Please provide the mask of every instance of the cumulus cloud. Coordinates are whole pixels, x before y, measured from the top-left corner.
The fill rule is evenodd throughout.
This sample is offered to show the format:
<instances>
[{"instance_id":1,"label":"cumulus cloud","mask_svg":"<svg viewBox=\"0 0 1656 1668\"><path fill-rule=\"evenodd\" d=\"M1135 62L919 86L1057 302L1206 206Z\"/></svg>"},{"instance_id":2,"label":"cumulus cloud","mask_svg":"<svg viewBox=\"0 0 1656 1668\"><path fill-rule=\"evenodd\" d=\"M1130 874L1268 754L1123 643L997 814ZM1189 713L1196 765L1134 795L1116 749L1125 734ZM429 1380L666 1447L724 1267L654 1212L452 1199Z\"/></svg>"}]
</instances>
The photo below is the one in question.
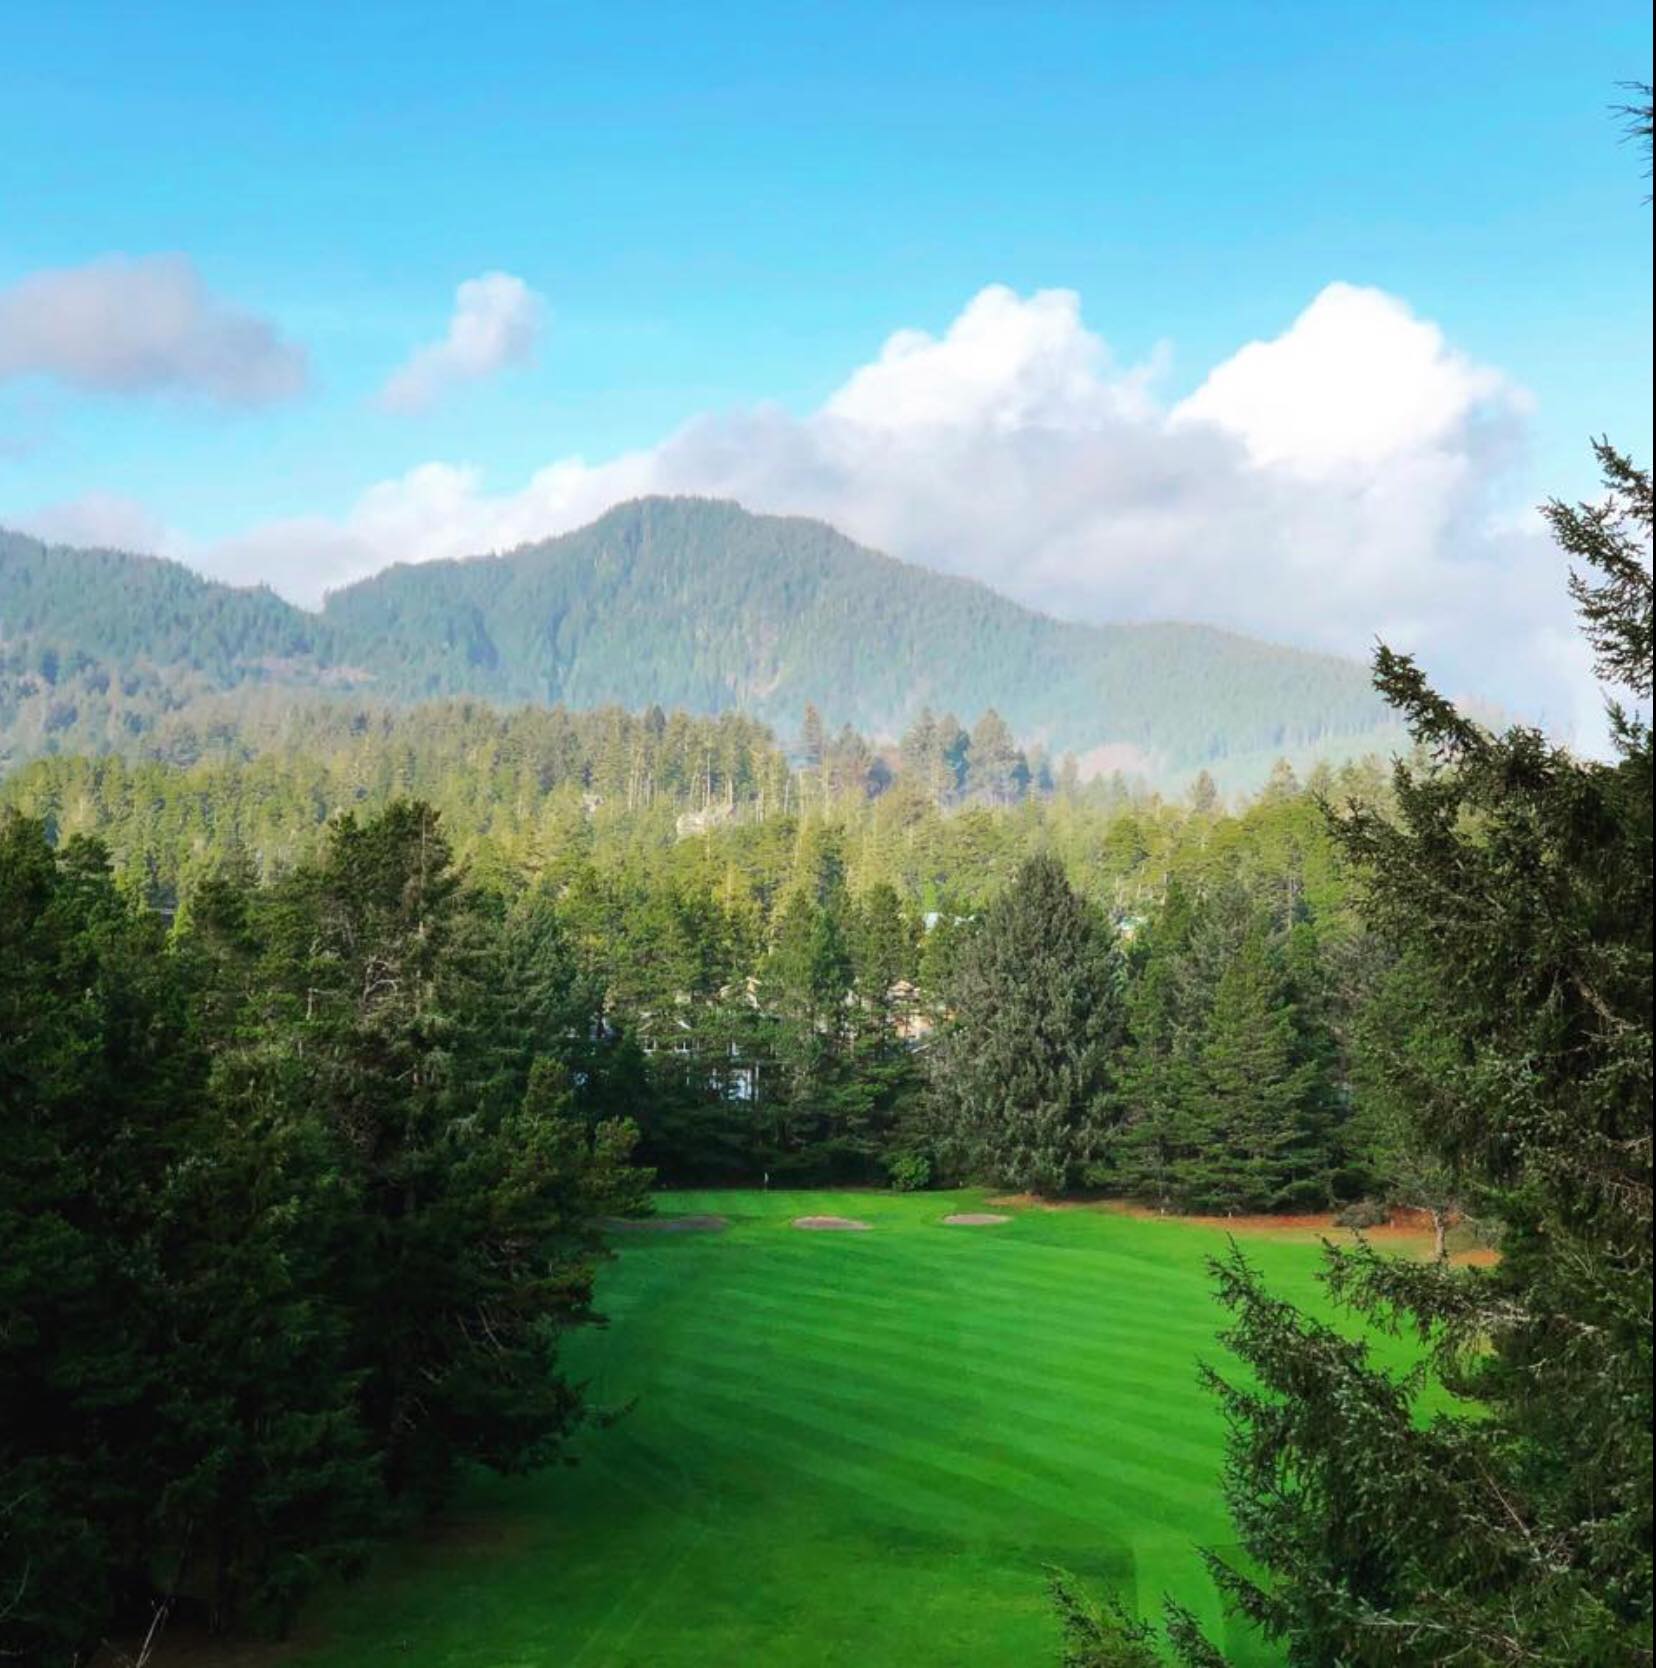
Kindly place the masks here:
<instances>
[{"instance_id":1,"label":"cumulus cloud","mask_svg":"<svg viewBox=\"0 0 1656 1668\"><path fill-rule=\"evenodd\" d=\"M1447 345L1440 330L1382 291L1337 282L1326 287L1285 334L1271 341L1250 343L1217 368L1173 413L1174 423L1211 423L1240 437L1254 463L1283 466L1308 475L1371 471L1404 454L1465 445L1467 425L1493 409L1518 407L1523 399L1496 371L1476 365Z\"/></svg>"},{"instance_id":2,"label":"cumulus cloud","mask_svg":"<svg viewBox=\"0 0 1656 1668\"><path fill-rule=\"evenodd\" d=\"M1025 428L1083 428L1110 417L1148 415L1147 369L1114 374L1106 344L1081 326L1080 296L1069 290L1041 290L1025 301L1005 286L993 285L973 297L941 339L911 328L891 334L876 361L856 371L828 401L825 414L878 432L971 426L1006 435Z\"/></svg>"},{"instance_id":3,"label":"cumulus cloud","mask_svg":"<svg viewBox=\"0 0 1656 1668\"><path fill-rule=\"evenodd\" d=\"M224 405L261 406L301 392L307 376L305 354L266 321L212 296L188 257L169 254L138 258L113 256L78 267L33 272L0 293L0 382L39 375L89 390L119 394L173 392L200 396Z\"/></svg>"},{"instance_id":4,"label":"cumulus cloud","mask_svg":"<svg viewBox=\"0 0 1656 1668\"><path fill-rule=\"evenodd\" d=\"M1199 619L1277 641L1365 657L1377 636L1419 655L1442 685L1586 737L1602 731L1599 701L1572 627L1559 559L1532 513L1512 514L1511 466L1522 454L1527 396L1497 371L1471 362L1396 297L1343 284L1328 287L1274 339L1242 347L1177 404L1157 398L1157 365L1118 365L1070 292L982 291L942 334L900 330L816 411L800 417L769 406L695 419L654 447L602 461L556 460L511 490L494 491L471 465L434 461L367 488L342 518L283 523L203 554L204 565L241 580L259 576L304 602L387 564L500 550L583 524L619 500L659 491L731 497L753 509L818 515L871 545L942 570L981 579L1029 604L1078 620Z\"/></svg>"},{"instance_id":5,"label":"cumulus cloud","mask_svg":"<svg viewBox=\"0 0 1656 1668\"><path fill-rule=\"evenodd\" d=\"M420 347L381 389L380 402L388 409L405 413L425 410L453 385L478 380L533 359L545 312L543 301L521 278L502 272L490 272L460 283L445 337Z\"/></svg>"}]
</instances>

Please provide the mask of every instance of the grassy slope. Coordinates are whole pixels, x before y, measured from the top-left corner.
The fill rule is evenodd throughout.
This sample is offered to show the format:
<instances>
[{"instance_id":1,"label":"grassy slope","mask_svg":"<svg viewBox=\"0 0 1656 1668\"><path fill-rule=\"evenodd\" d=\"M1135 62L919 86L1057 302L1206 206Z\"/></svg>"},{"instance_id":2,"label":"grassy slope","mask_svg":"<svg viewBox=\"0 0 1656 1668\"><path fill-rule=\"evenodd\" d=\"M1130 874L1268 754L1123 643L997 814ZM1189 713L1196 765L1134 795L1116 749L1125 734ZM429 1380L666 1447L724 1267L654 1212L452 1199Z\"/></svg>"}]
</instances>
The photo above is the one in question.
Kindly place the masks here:
<instances>
[{"instance_id":1,"label":"grassy slope","mask_svg":"<svg viewBox=\"0 0 1656 1668\"><path fill-rule=\"evenodd\" d=\"M1000 1228L942 1228L937 1219L979 1195L717 1194L666 1195L661 1211L723 1211L732 1221L723 1235L630 1235L602 1287L613 1329L582 1340L581 1363L600 1402L638 1404L615 1428L588 1436L579 1468L477 1490L456 1528L388 1565L315 1616L312 1645L285 1659L305 1668L411 1663L438 1668L672 1668L676 1665L1033 1665L1056 1660L1056 1638L1043 1595L1043 1567L1056 1564L1147 1606L1172 1589L1222 1633L1211 1588L1191 1549L1229 1538L1217 1490L1221 1427L1193 1372L1216 1327L1202 1259L1224 1244L1216 1230L1094 1212L1023 1212ZM1284 1294L1316 1303L1314 1235L1249 1236L1248 1249ZM788 1220L810 1212L856 1215L875 1224L874 1233L797 1233Z\"/></svg>"}]
</instances>

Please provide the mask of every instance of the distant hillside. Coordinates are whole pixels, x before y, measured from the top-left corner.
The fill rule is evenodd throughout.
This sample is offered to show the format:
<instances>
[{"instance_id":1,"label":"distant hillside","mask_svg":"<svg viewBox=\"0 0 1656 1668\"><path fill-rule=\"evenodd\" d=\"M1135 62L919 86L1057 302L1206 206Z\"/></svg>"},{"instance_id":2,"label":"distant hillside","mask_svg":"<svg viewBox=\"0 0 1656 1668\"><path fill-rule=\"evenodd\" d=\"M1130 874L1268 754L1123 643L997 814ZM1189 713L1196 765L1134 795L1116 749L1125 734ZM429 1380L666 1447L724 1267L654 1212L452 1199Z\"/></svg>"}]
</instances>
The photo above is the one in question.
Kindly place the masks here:
<instances>
[{"instance_id":1,"label":"distant hillside","mask_svg":"<svg viewBox=\"0 0 1656 1668\"><path fill-rule=\"evenodd\" d=\"M896 736L925 705L970 721L993 705L1023 741L1170 780L1205 766L1233 786L1259 780L1275 756L1345 755L1391 745L1397 738L1362 666L1193 625L1069 625L1032 612L975 583L947 577L869 551L815 520L753 515L728 502L657 498L621 505L582 530L502 555L395 567L332 596L319 616L294 608L267 590L231 589L156 558L48 546L0 532L0 751L13 762L51 750L140 751L148 727L201 696L234 689L350 686L400 704L462 693L501 703L680 707L701 714L740 709L794 736L807 701L835 728L844 722L875 736Z\"/></svg>"}]
</instances>

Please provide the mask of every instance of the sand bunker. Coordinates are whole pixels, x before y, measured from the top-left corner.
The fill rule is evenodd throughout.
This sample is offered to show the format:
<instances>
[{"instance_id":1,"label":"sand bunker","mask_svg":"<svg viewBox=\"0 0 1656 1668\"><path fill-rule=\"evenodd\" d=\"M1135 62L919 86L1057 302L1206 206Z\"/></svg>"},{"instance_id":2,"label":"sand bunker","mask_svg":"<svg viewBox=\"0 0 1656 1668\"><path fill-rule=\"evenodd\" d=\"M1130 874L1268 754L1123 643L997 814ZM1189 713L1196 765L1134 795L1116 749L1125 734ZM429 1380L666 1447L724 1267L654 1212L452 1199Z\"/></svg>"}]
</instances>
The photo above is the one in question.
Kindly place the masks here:
<instances>
[{"instance_id":1,"label":"sand bunker","mask_svg":"<svg viewBox=\"0 0 1656 1668\"><path fill-rule=\"evenodd\" d=\"M995 1225L1008 1222L1013 1219L1006 1215L991 1213L956 1213L945 1216L942 1220L944 1225L955 1226L982 1226Z\"/></svg>"},{"instance_id":2,"label":"sand bunker","mask_svg":"<svg viewBox=\"0 0 1656 1668\"><path fill-rule=\"evenodd\" d=\"M814 1215L795 1218L792 1224L795 1228L810 1231L868 1231L872 1225L859 1220L829 1215Z\"/></svg>"},{"instance_id":3,"label":"sand bunker","mask_svg":"<svg viewBox=\"0 0 1656 1668\"><path fill-rule=\"evenodd\" d=\"M606 1231L623 1233L630 1232L656 1233L691 1232L717 1232L728 1226L725 1216L714 1214L693 1214L675 1217L626 1218L605 1218L602 1224Z\"/></svg>"}]
</instances>

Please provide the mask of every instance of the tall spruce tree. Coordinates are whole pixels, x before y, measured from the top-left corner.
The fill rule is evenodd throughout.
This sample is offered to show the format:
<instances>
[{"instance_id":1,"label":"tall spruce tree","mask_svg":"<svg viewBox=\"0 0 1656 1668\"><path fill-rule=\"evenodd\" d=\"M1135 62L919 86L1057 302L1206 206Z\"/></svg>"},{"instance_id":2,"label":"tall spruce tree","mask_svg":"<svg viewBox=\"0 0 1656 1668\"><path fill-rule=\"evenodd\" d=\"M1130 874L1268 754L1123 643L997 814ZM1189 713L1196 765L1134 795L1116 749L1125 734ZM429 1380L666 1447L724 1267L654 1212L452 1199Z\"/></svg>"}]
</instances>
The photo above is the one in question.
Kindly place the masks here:
<instances>
[{"instance_id":1,"label":"tall spruce tree","mask_svg":"<svg viewBox=\"0 0 1656 1668\"><path fill-rule=\"evenodd\" d=\"M1029 781L1028 765L1005 721L995 709L989 707L972 730L967 763L967 789L971 795L997 805L1008 805L1023 796Z\"/></svg>"},{"instance_id":2,"label":"tall spruce tree","mask_svg":"<svg viewBox=\"0 0 1656 1668\"><path fill-rule=\"evenodd\" d=\"M929 1057L939 1147L957 1170L1004 1186L1058 1193L1080 1182L1113 1113L1113 1061L1123 1030L1122 969L1114 935L1098 910L1073 891L1057 858L1041 855L1028 860L963 943L944 998L950 1017Z\"/></svg>"},{"instance_id":3,"label":"tall spruce tree","mask_svg":"<svg viewBox=\"0 0 1656 1668\"><path fill-rule=\"evenodd\" d=\"M1376 1323L1413 1331L1457 1406L1427 1418L1419 1405L1424 1369L1400 1378L1378 1368L1363 1344L1275 1299L1238 1253L1217 1265L1221 1297L1234 1316L1227 1340L1249 1370L1245 1383L1209 1375L1232 1428L1226 1493L1250 1570L1210 1557L1220 1589L1299 1666L1648 1664L1652 1657L1651 1427L1652 1407L1652 752L1648 722L1613 704L1614 757L1584 760L1523 726L1493 735L1456 712L1407 657L1380 650L1376 682L1409 722L1422 762L1395 767L1396 820L1358 809L1335 822L1336 834L1364 876L1373 926L1432 988L1439 1048L1400 1048L1388 1063L1418 1143L1459 1178L1501 1234L1500 1264L1490 1269L1330 1252L1330 1289ZM1651 477L1600 444L1607 496L1598 506L1548 506L1557 541L1579 564L1571 584L1602 678L1648 701L1652 687ZM1147 1630L1066 1598L1071 1664L1153 1661ZM1167 1637L1185 1663L1223 1660L1175 1610Z\"/></svg>"},{"instance_id":4,"label":"tall spruce tree","mask_svg":"<svg viewBox=\"0 0 1656 1668\"><path fill-rule=\"evenodd\" d=\"M340 1282L352 1305L351 1369L359 1376L362 1420L382 1459L387 1494L419 1501L441 1497L457 1462L473 1458L503 1471L538 1462L554 1451L579 1415L579 1396L555 1371L559 1333L590 1320L600 1214L636 1208L638 1176L624 1164L635 1133L624 1121L584 1118L572 1099L570 1068L584 1039L571 1035L583 1005L572 999L557 941L534 916L516 918L503 946L498 916L458 873L434 811L420 802L396 801L372 821L339 820L322 861L273 891L264 904L269 944L260 978L301 1043L306 1096L337 1142L358 1215Z\"/></svg>"},{"instance_id":5,"label":"tall spruce tree","mask_svg":"<svg viewBox=\"0 0 1656 1668\"><path fill-rule=\"evenodd\" d=\"M1302 1049L1284 979L1262 930L1255 924L1225 968L1217 986L1187 1108L1187 1142L1176 1183L1187 1208L1222 1211L1271 1210L1311 1198L1329 1170L1329 1155L1320 1142L1317 1067Z\"/></svg>"},{"instance_id":6,"label":"tall spruce tree","mask_svg":"<svg viewBox=\"0 0 1656 1668\"><path fill-rule=\"evenodd\" d=\"M186 1012L155 921L119 896L104 849L82 840L55 854L40 824L9 814L0 823L0 1261L0 1651L13 1658L65 1666L82 1659L118 1605L151 1590L150 1538L171 1539L157 1501L174 1483L194 1484L203 1454L172 1454L180 1391L211 1399L213 1364L171 1359L173 1262L159 1227L157 1200L200 1126L205 1062L189 1044ZM168 1475L173 1459L183 1459L188 1475Z\"/></svg>"},{"instance_id":7,"label":"tall spruce tree","mask_svg":"<svg viewBox=\"0 0 1656 1668\"><path fill-rule=\"evenodd\" d=\"M1273 911L1233 880L1198 895L1175 880L1156 920L1134 945L1129 1002L1131 1042L1123 1061L1122 1115L1095 1179L1177 1210L1211 1212L1268 1211L1326 1201L1334 1164L1331 1042L1298 989L1316 976L1310 923L1283 934ZM1257 890L1273 889L1262 877Z\"/></svg>"}]
</instances>

